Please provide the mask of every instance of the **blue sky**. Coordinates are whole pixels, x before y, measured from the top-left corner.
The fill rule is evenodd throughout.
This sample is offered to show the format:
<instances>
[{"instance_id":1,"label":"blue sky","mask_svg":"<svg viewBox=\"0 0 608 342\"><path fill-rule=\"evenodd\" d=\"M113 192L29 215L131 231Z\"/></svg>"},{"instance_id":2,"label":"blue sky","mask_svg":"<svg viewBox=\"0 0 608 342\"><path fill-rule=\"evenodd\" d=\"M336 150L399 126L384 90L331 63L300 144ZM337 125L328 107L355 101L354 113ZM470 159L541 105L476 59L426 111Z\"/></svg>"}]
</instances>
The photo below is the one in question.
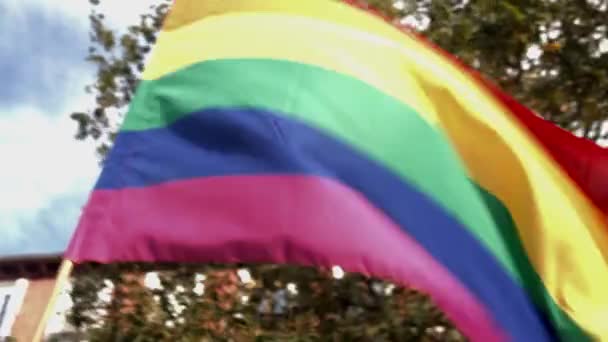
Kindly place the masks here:
<instances>
[{"instance_id":1,"label":"blue sky","mask_svg":"<svg viewBox=\"0 0 608 342\"><path fill-rule=\"evenodd\" d=\"M1 0L0 5L0 74L3 80L0 93L0 256L57 253L65 248L78 220L78 216L99 171L92 143L77 142L73 138L76 126L69 118L69 113L92 106L92 99L84 93L83 87L94 78L94 70L84 60L88 46L88 0ZM137 1L137 8L126 10L119 0L105 0L103 10L112 26L120 29L137 20L137 16L150 1Z\"/></svg>"}]
</instances>

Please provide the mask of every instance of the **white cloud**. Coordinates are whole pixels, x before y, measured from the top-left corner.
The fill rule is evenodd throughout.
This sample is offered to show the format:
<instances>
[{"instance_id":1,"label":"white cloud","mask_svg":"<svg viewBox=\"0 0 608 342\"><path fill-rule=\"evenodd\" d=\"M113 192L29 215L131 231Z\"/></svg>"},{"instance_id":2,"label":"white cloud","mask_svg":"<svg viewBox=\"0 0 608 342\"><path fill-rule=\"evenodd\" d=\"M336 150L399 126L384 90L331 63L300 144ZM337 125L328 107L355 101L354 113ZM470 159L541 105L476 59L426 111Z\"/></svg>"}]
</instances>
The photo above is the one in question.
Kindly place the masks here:
<instances>
[{"instance_id":1,"label":"white cloud","mask_svg":"<svg viewBox=\"0 0 608 342\"><path fill-rule=\"evenodd\" d=\"M2 0L8 9L7 17L14 18L26 16L28 8L36 7L40 9L44 9L47 14L51 14L60 15L64 18L74 19L87 27L89 23L88 16L92 7L88 0ZM159 3L159 0L102 0L98 6L99 10L106 15L108 23L112 26L121 29L133 24L138 23L140 14L144 13L151 5Z\"/></svg>"},{"instance_id":2,"label":"white cloud","mask_svg":"<svg viewBox=\"0 0 608 342\"><path fill-rule=\"evenodd\" d=\"M11 19L11 21L23 21L31 9L43 10L47 15L59 15L63 20L68 19L75 19L84 25L88 25L88 19L87 15L89 12L90 6L87 0L3 0L3 5L6 17Z\"/></svg>"},{"instance_id":3,"label":"white cloud","mask_svg":"<svg viewBox=\"0 0 608 342\"><path fill-rule=\"evenodd\" d=\"M74 228L83 205L99 171L99 167L92 144L76 142L73 138L75 125L70 119L64 116L52 118L32 108L20 108L12 115L0 118L0 154L2 161L0 184L0 228L3 238L0 242L0 255L5 254L16 255L21 254L54 253L61 252L65 247Z\"/></svg>"},{"instance_id":4,"label":"white cloud","mask_svg":"<svg viewBox=\"0 0 608 342\"><path fill-rule=\"evenodd\" d=\"M95 175L97 167L94 151L89 144L75 142L73 138L75 130L75 124L65 117L51 118L35 108L22 107L14 110L15 114L3 116L0 120L0 154L2 158L2 171L3 177L0 177L0 187L3 193L0 199L0 218L6 215L6 211L13 212L26 211L43 207L49 199L56 195L81 189L91 185L91 177Z\"/></svg>"},{"instance_id":5,"label":"white cloud","mask_svg":"<svg viewBox=\"0 0 608 342\"><path fill-rule=\"evenodd\" d=\"M76 125L68 116L71 111L88 109L94 100L82 88L93 79L94 71L86 65L82 54L82 64L77 63L87 44L86 38L70 45L62 41L44 42L35 40L56 38L53 32L40 33L45 27L36 27L38 23L31 16L33 11L47 22L62 23L61 30L74 30L76 37L86 37L89 25L88 16L91 8L87 0L2 0L0 6L0 17L7 29L0 33L0 51L12 51L14 44L27 40L46 48L35 54L36 71L26 68L12 68L11 86L27 85L14 91L20 95L32 85L42 88L12 102L4 102L0 115L0 233L3 238L0 242L0 256L7 254L60 252L67 242L87 195L92 188L99 171L98 163L92 142L85 143L74 140ZM109 24L119 30L137 22L139 17L153 1L102 0L100 10L105 14ZM61 62L57 60L56 48L58 44L66 49L65 56L70 55L73 60ZM25 61L15 60L16 53L9 54L10 62L18 66ZM52 102L36 101L41 98L54 98ZM57 85L50 88L41 85ZM51 109L46 103L53 103ZM76 53L69 49L79 49Z\"/></svg>"},{"instance_id":6,"label":"white cloud","mask_svg":"<svg viewBox=\"0 0 608 342\"><path fill-rule=\"evenodd\" d=\"M125 28L131 25L139 23L139 18L141 14L146 13L148 9L151 5L160 3L160 0L146 0L128 1L128 8L125 8L125 0L101 0L99 10L106 15L109 24L120 29ZM60 2L64 0L56 0Z\"/></svg>"}]
</instances>

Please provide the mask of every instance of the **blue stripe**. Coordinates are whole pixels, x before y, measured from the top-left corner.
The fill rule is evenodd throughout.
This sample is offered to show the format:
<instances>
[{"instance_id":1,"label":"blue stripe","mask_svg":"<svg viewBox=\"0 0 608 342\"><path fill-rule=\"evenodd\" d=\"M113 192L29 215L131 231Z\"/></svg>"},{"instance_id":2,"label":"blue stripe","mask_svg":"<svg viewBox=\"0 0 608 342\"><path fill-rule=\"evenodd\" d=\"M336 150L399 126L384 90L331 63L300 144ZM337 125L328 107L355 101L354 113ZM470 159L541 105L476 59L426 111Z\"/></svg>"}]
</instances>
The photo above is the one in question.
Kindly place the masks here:
<instances>
[{"instance_id":1,"label":"blue stripe","mask_svg":"<svg viewBox=\"0 0 608 342\"><path fill-rule=\"evenodd\" d=\"M115 189L127 187L143 187L173 180L223 175L256 174L282 174L289 173L319 175L336 179L358 191L414 238L431 254L451 271L487 308L499 325L512 336L514 341L550 341L553 334L521 287L508 275L495 258L466 228L428 197L385 168L337 140L300 122L264 110L235 108L231 109L208 109L185 117L166 127L142 131L120 132L96 188L101 189Z\"/></svg>"}]
</instances>

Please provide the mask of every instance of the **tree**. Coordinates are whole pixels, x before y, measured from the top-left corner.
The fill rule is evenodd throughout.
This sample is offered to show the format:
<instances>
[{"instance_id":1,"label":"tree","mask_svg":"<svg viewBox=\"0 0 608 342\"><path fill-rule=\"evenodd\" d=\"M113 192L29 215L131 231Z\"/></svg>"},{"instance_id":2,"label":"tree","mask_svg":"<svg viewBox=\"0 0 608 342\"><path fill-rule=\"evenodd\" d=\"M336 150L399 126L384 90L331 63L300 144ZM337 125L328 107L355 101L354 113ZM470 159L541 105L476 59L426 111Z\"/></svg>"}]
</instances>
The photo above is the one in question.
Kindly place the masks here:
<instances>
[{"instance_id":1,"label":"tree","mask_svg":"<svg viewBox=\"0 0 608 342\"><path fill-rule=\"evenodd\" d=\"M82 265L75 279L72 292L74 306L69 316L70 322L92 341L161 341L177 339L181 341L298 341L337 340L366 341L372 339L380 341L463 341L462 336L450 326L442 313L436 309L428 298L418 292L354 274L346 274L338 280L327 271L310 268L269 265L159 265L125 264L105 266ZM156 271L160 280L156 287L148 288L142 283L146 273L152 270ZM113 294L104 300L96 294L105 292Z\"/></svg>"},{"instance_id":2,"label":"tree","mask_svg":"<svg viewBox=\"0 0 608 342\"><path fill-rule=\"evenodd\" d=\"M337 280L329 270L270 265L158 265L126 264L122 265L83 265L76 274L72 295L74 306L69 317L71 323L92 341L178 340L254 340L308 341L321 339L358 340L377 340L462 341L462 337L423 294L378 280L350 273ZM580 0L565 3L552 1L508 0L473 2L465 0L369 0L368 4L400 23L414 27L444 49L473 66L542 116L589 139L599 140L607 137L602 124L606 116L608 79L608 46L606 12L608 1ZM124 33L119 35L104 24L104 16L95 9L96 1L90 0L94 7L90 16L92 44L88 60L97 66L97 80L86 89L96 100L96 109L71 114L78 124L77 139L97 139L99 156L103 157L110 147L116 132L113 123L119 122L134 93L146 54L150 51L167 10L169 1L161 0ZM157 271L162 287L150 290L141 281L149 271ZM108 291L113 295L105 300L99 299L98 291Z\"/></svg>"},{"instance_id":3,"label":"tree","mask_svg":"<svg viewBox=\"0 0 608 342\"><path fill-rule=\"evenodd\" d=\"M466 0L436 1L397 1L392 4L382 0L374 0L373 3L404 23L416 25L430 40L475 68L543 117L565 128L594 141L606 138L608 132L601 129L607 113L608 70L603 67L608 61L607 11L608 3L604 0L580 0L564 3L556 1L505 0L482 2L470 2Z\"/></svg>"}]
</instances>

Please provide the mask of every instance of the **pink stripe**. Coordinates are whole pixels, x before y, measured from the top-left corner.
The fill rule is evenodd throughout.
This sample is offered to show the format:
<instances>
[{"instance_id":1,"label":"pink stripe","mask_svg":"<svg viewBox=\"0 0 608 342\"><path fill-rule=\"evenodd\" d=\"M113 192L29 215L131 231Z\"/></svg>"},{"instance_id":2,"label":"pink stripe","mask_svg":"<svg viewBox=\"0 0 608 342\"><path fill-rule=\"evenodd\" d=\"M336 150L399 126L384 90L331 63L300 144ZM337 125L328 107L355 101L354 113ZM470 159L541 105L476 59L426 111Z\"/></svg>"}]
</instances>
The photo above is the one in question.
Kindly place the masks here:
<instances>
[{"instance_id":1,"label":"pink stripe","mask_svg":"<svg viewBox=\"0 0 608 342\"><path fill-rule=\"evenodd\" d=\"M93 193L83 214L79 226L66 254L67 258L77 262L91 261L106 262L129 261L169 262L265 262L323 266L341 265L346 270L385 278L420 289L431 295L453 322L473 341L502 341L504 336L485 309L469 291L415 241L358 193L333 180L307 176L232 176L176 181L150 187L118 190L98 190Z\"/></svg>"}]
</instances>

